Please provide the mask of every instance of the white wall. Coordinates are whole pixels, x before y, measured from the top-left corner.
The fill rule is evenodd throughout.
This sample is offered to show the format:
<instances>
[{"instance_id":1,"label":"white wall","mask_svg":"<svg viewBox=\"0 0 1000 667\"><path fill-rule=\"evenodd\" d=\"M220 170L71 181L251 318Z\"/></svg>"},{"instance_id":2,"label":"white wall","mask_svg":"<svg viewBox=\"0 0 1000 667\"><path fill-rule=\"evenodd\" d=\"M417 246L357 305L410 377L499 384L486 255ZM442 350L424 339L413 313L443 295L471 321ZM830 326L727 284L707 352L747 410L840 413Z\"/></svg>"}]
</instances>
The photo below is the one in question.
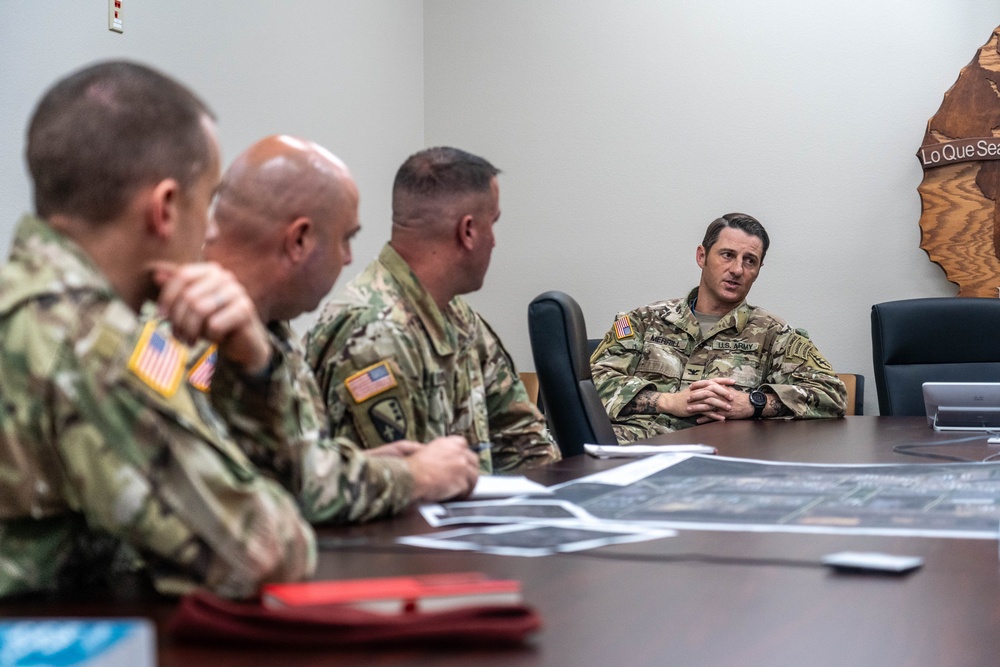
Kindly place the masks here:
<instances>
[{"instance_id":1,"label":"white wall","mask_svg":"<svg viewBox=\"0 0 1000 667\"><path fill-rule=\"evenodd\" d=\"M261 136L274 132L298 133L322 143L348 161L361 187L363 232L356 243L355 261L338 283L358 272L388 237L390 182L401 160L423 145L450 144L483 154L503 169L498 244L485 289L470 298L504 337L521 369L532 369L525 322L529 299L548 289L563 289L581 301L592 336L600 336L618 310L683 294L699 279L693 252L708 222L721 213L740 209L763 219L773 244L750 300L809 330L837 369L864 373L869 379L867 412L876 413L869 326L869 305L883 300L957 293L919 247L918 148L926 122L963 67L1000 21L994 0L848 0L827 4L784 0L661 0L608 2L593 0L286 0L126 0L125 35L108 32L105 0L0 0L0 249L6 248L15 220L30 207L30 189L23 165L23 134L30 111L44 89L66 72L93 60L125 56L158 66L193 87L217 111L225 161Z\"/></svg>"},{"instance_id":2,"label":"white wall","mask_svg":"<svg viewBox=\"0 0 1000 667\"><path fill-rule=\"evenodd\" d=\"M30 187L23 162L24 134L30 113L44 91L61 76L91 61L116 57L132 58L159 68L192 87L215 110L225 164L255 140L274 132L297 134L322 143L348 163L360 187L362 232L355 245L356 269L376 255L384 240L392 179L402 158L423 146L423 98L422 5L408 0L249 0L209 2L202 0L125 0L125 33L117 35L107 29L107 0L0 0L0 177L0 244L5 254L15 221L32 206Z\"/></svg>"},{"instance_id":3,"label":"white wall","mask_svg":"<svg viewBox=\"0 0 1000 667\"><path fill-rule=\"evenodd\" d=\"M684 294L699 281L693 254L708 223L723 212L744 211L762 219L773 245L749 300L808 330L838 371L864 373L868 379L866 413L877 414L870 341L870 305L887 300L958 293L919 247L920 169L915 155L928 120L959 73L1000 22L995 0L844 0L830 4L789 0L606 1L602 0L425 0L425 137L428 144L451 144L484 154L503 170L498 244L485 288L470 299L500 332L522 370L533 367L525 331L526 304L543 290L562 289L581 302L591 338L603 335L617 311Z\"/></svg>"}]
</instances>

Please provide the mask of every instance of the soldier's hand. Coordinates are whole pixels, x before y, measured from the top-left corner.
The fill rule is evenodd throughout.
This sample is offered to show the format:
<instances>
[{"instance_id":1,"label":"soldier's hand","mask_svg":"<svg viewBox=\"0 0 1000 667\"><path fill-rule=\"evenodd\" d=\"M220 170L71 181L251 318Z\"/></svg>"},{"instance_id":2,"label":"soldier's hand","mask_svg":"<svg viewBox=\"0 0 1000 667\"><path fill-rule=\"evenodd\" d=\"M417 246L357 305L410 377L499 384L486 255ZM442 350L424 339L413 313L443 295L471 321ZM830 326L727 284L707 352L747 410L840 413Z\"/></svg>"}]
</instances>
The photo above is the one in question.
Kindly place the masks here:
<instances>
[{"instance_id":1,"label":"soldier's hand","mask_svg":"<svg viewBox=\"0 0 1000 667\"><path fill-rule=\"evenodd\" d=\"M716 420L720 421L731 417L731 412L737 392L730 388L736 382L729 378L716 378L696 381L677 394L683 399L683 408L686 412L676 416L683 416L700 415L696 422L701 423Z\"/></svg>"},{"instance_id":2,"label":"soldier's hand","mask_svg":"<svg viewBox=\"0 0 1000 667\"><path fill-rule=\"evenodd\" d=\"M253 303L243 287L232 274L213 263L200 263L180 265L158 262L152 266L154 282L161 287L158 302L160 315L171 322L174 335L190 345L203 338L217 344L221 355L238 364L249 374L257 373L269 365L272 352L269 337Z\"/></svg>"},{"instance_id":3,"label":"soldier's hand","mask_svg":"<svg viewBox=\"0 0 1000 667\"><path fill-rule=\"evenodd\" d=\"M727 412L726 419L747 419L752 417L754 413L754 409L749 400L749 393L740 391L736 391L733 399L731 402L731 407Z\"/></svg>"},{"instance_id":4,"label":"soldier's hand","mask_svg":"<svg viewBox=\"0 0 1000 667\"><path fill-rule=\"evenodd\" d=\"M423 445L414 441L404 440L400 440L395 442L377 447L367 451L366 455L373 456L405 457L414 453L423 447Z\"/></svg>"},{"instance_id":5,"label":"soldier's hand","mask_svg":"<svg viewBox=\"0 0 1000 667\"><path fill-rule=\"evenodd\" d=\"M469 448L466 439L460 436L446 436L432 441L406 457L414 482L413 501L439 501L468 495L474 487L478 478L479 457Z\"/></svg>"}]
</instances>

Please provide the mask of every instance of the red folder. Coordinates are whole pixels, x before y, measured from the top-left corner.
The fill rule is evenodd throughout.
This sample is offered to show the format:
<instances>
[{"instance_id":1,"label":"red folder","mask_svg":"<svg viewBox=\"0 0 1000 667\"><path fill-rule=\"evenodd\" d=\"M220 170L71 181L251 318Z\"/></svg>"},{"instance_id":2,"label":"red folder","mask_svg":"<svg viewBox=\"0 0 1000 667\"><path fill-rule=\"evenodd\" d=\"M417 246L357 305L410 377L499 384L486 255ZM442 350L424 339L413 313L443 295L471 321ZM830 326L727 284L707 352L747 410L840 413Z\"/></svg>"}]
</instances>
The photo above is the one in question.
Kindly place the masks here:
<instances>
[{"instance_id":1,"label":"red folder","mask_svg":"<svg viewBox=\"0 0 1000 667\"><path fill-rule=\"evenodd\" d=\"M520 582L513 580L494 580L479 572L467 572L435 575L324 581L264 585L261 597L265 605L272 607L330 605L342 604L379 613L426 612L472 606L493 605L516 605L522 602Z\"/></svg>"},{"instance_id":2,"label":"red folder","mask_svg":"<svg viewBox=\"0 0 1000 667\"><path fill-rule=\"evenodd\" d=\"M236 602L202 591L185 596L168 625L167 632L177 640L279 647L322 648L357 646L379 647L391 644L427 644L447 646L462 644L505 645L522 642L541 628L541 619L532 608L522 605L481 606L465 607L439 612L419 612L396 614L373 613L342 604L331 605L270 608L259 602Z\"/></svg>"}]
</instances>

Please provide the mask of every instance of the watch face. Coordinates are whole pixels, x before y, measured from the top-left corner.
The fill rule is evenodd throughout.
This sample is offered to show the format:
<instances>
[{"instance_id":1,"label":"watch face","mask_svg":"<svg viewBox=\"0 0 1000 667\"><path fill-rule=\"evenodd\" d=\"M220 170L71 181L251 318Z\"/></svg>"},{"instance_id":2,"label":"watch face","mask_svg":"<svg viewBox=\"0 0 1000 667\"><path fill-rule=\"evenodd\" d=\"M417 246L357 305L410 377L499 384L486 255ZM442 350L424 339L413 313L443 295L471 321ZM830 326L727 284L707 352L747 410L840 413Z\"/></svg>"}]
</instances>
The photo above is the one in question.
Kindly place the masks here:
<instances>
[{"instance_id":1,"label":"watch face","mask_svg":"<svg viewBox=\"0 0 1000 667\"><path fill-rule=\"evenodd\" d=\"M755 407L764 407L767 401L766 396L764 393L758 390L755 390L749 393L749 403Z\"/></svg>"}]
</instances>

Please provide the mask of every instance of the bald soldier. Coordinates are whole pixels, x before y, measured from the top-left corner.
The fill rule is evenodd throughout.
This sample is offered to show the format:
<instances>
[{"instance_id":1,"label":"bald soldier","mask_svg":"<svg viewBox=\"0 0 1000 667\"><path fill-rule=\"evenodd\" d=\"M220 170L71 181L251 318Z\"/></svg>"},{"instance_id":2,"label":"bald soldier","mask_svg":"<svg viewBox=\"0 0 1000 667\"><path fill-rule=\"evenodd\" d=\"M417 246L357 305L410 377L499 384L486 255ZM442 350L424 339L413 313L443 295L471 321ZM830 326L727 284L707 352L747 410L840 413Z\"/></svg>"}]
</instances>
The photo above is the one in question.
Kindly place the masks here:
<instances>
[{"instance_id":1,"label":"bald soldier","mask_svg":"<svg viewBox=\"0 0 1000 667\"><path fill-rule=\"evenodd\" d=\"M142 65L108 61L80 70L54 85L35 108L28 131L27 160L33 182L36 215L26 215L17 228L9 261L0 274L0 481L0 594L120 590L152 581L161 592L183 592L200 585L225 596L250 597L263 583L308 578L315 566L315 537L289 492L262 476L241 450L227 425L239 421L245 431L279 429L266 418L291 406L291 383L282 380L283 364L246 293L232 277L214 265L196 263L209 225L208 207L219 180L220 160L212 117L206 106L180 84ZM186 349L177 338L188 342L201 338L217 342L222 390L247 399L217 411L184 377ZM265 415L246 408L263 403L272 409ZM147 316L158 311L166 323Z\"/></svg>"},{"instance_id":2,"label":"bald soldier","mask_svg":"<svg viewBox=\"0 0 1000 667\"><path fill-rule=\"evenodd\" d=\"M270 471L299 498L304 515L312 522L362 521L396 513L413 501L437 501L469 493L477 478L477 459L461 436L436 439L425 446L404 440L363 453L347 438L330 438L324 402L288 320L315 308L330 289L343 267L351 262L351 240L360 229L358 218L359 194L353 178L345 164L318 144L287 136L271 136L256 143L235 160L222 179L213 210L218 233L207 240L205 256L231 271L246 289L290 369L299 401L295 411L282 415L299 436L291 443L259 434L242 439L249 457L263 470ZM240 398L214 390L213 402L238 403ZM201 355L198 364L206 363L210 356Z\"/></svg>"},{"instance_id":3,"label":"bald soldier","mask_svg":"<svg viewBox=\"0 0 1000 667\"><path fill-rule=\"evenodd\" d=\"M814 418L843 416L846 405L846 388L803 330L790 328L783 320L745 301L760 271L770 240L762 224L750 215L730 213L710 223L695 258L702 271L699 285L686 298L659 302L619 315L592 357L592 376L621 444L713 420L777 418Z\"/></svg>"},{"instance_id":4,"label":"bald soldier","mask_svg":"<svg viewBox=\"0 0 1000 667\"><path fill-rule=\"evenodd\" d=\"M462 435L480 450L480 471L505 472L555 461L560 456L535 405L531 402L507 351L490 327L460 296L481 288L494 246L493 227L500 215L497 169L482 158L451 147L425 149L407 159L398 171L393 188L393 219L391 239L375 261L331 300L307 338L308 359L320 382L334 432L370 449L403 438L421 441L450 434Z\"/></svg>"}]
</instances>

